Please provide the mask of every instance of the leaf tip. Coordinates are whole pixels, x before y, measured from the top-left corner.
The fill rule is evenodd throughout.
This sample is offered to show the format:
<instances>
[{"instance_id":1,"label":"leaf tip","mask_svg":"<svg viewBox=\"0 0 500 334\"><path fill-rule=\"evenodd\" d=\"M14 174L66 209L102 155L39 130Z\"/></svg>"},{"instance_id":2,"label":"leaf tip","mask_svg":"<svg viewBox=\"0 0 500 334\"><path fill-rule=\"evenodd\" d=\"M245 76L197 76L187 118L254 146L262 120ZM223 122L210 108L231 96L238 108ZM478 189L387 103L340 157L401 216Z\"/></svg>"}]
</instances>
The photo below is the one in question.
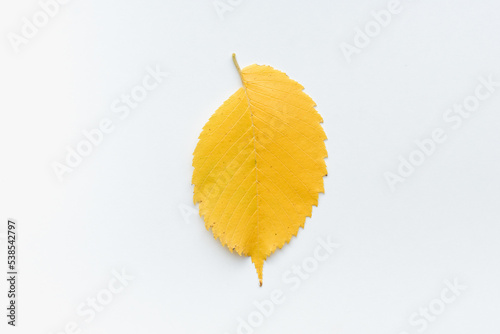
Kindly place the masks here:
<instances>
[{"instance_id":1,"label":"leaf tip","mask_svg":"<svg viewBox=\"0 0 500 334\"><path fill-rule=\"evenodd\" d=\"M254 263L256 271L257 272L260 286L262 286L263 278L263 272L264 258L263 258L259 256L252 256L252 262Z\"/></svg>"}]
</instances>

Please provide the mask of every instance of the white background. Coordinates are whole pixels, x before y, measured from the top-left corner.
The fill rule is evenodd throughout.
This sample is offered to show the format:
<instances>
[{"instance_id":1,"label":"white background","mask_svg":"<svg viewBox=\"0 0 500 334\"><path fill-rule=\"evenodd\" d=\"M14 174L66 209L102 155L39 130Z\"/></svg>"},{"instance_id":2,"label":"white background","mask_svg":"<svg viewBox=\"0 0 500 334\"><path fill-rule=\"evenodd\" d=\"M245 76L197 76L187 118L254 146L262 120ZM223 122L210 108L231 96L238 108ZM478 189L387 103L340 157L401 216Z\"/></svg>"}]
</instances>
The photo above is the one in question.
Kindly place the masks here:
<instances>
[{"instance_id":1,"label":"white background","mask_svg":"<svg viewBox=\"0 0 500 334\"><path fill-rule=\"evenodd\" d=\"M369 13L387 8L387 1L336 1L244 0L220 18L212 1L74 0L69 2L16 53L7 36L11 33L20 34L24 17L30 18L41 9L36 0L1 1L0 10L0 154L0 217L2 234L8 217L15 218L20 226L18 328L9 328L2 310L0 333L63 333L68 323L76 322L81 333L237 333L238 321L256 310L253 302L268 299L272 290L282 290L285 299L254 333L377 334L421 333L407 319L441 295L445 280L457 280L468 288L427 327L425 333L499 333L500 289L499 251L500 223L500 88L455 130L442 119L446 111L473 94L481 76L500 80L499 1L401 0L401 12L348 63L339 45L354 43L355 31L374 19ZM317 103L328 138L326 191L298 236L268 259L264 267L264 285L260 288L251 259L232 255L205 229L192 204L191 159L201 128L218 106L242 85L230 57L235 51L241 65L268 64L296 79ZM446 130L447 140L392 193L383 173L397 171L400 156L407 158L416 148L414 141L428 138L436 127ZM113 120L114 130L60 183L51 165L65 161L68 146L74 147L84 138L81 131L96 128L104 117ZM171 75L123 120L110 110L111 102L141 83L147 68L158 66ZM330 237L342 246L294 291L281 275L313 254L319 237ZM91 322L77 313L78 306L105 290L117 269L135 277ZM5 279L0 280L1 309L5 310L7 285ZM2 269L6 266L5 240L0 239Z\"/></svg>"}]
</instances>

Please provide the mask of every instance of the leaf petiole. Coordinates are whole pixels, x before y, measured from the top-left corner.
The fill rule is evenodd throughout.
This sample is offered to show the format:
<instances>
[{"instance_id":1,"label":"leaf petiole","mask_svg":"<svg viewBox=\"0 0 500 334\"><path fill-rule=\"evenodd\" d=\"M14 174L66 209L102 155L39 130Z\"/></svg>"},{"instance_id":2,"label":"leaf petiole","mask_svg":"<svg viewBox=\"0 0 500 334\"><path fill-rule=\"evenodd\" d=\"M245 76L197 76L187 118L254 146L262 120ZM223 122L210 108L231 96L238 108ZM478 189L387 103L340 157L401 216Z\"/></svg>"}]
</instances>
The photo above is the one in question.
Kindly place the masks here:
<instances>
[{"instance_id":1,"label":"leaf petiole","mask_svg":"<svg viewBox=\"0 0 500 334\"><path fill-rule=\"evenodd\" d=\"M234 52L232 55L232 57L233 61L236 68L238 72L243 85L245 88L245 84L242 74L241 69L236 59L236 56Z\"/></svg>"}]
</instances>

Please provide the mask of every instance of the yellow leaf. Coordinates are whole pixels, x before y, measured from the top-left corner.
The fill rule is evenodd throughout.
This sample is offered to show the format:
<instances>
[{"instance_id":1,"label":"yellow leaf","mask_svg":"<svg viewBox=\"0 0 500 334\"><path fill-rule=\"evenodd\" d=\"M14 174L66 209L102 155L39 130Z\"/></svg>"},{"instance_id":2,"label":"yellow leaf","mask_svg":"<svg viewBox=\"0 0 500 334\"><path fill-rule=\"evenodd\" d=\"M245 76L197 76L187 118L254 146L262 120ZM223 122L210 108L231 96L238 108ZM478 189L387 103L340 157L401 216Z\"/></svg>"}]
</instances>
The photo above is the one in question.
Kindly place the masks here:
<instances>
[{"instance_id":1,"label":"yellow leaf","mask_svg":"<svg viewBox=\"0 0 500 334\"><path fill-rule=\"evenodd\" d=\"M200 216L204 216L205 225L222 244L241 255L250 256L258 274L259 281L262 286L263 263L267 257L290 240L304 224L306 217L311 217L312 206L318 204L318 193L324 192L323 178L327 173L324 158L328 157L324 142L326 136L320 124L323 120L315 108L315 102L303 92L303 86L289 78L286 74L268 66L253 65L240 69L233 53L233 61L240 75L243 87L239 89L216 110L204 127L194 152L193 165L194 202L199 204Z\"/></svg>"}]
</instances>

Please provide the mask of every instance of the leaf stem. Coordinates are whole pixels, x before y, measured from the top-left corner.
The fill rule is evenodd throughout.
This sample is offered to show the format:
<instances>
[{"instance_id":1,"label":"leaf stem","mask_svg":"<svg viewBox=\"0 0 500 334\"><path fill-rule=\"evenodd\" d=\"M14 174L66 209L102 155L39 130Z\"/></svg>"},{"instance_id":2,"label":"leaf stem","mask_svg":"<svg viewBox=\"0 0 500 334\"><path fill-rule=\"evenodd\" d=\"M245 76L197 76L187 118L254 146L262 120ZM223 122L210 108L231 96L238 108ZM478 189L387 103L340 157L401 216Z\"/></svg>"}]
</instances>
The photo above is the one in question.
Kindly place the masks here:
<instances>
[{"instance_id":1,"label":"leaf stem","mask_svg":"<svg viewBox=\"0 0 500 334\"><path fill-rule=\"evenodd\" d=\"M233 61L236 68L238 72L242 83L245 88L245 84L241 70L241 69L236 59L236 56L234 52L232 55L232 57Z\"/></svg>"}]
</instances>

